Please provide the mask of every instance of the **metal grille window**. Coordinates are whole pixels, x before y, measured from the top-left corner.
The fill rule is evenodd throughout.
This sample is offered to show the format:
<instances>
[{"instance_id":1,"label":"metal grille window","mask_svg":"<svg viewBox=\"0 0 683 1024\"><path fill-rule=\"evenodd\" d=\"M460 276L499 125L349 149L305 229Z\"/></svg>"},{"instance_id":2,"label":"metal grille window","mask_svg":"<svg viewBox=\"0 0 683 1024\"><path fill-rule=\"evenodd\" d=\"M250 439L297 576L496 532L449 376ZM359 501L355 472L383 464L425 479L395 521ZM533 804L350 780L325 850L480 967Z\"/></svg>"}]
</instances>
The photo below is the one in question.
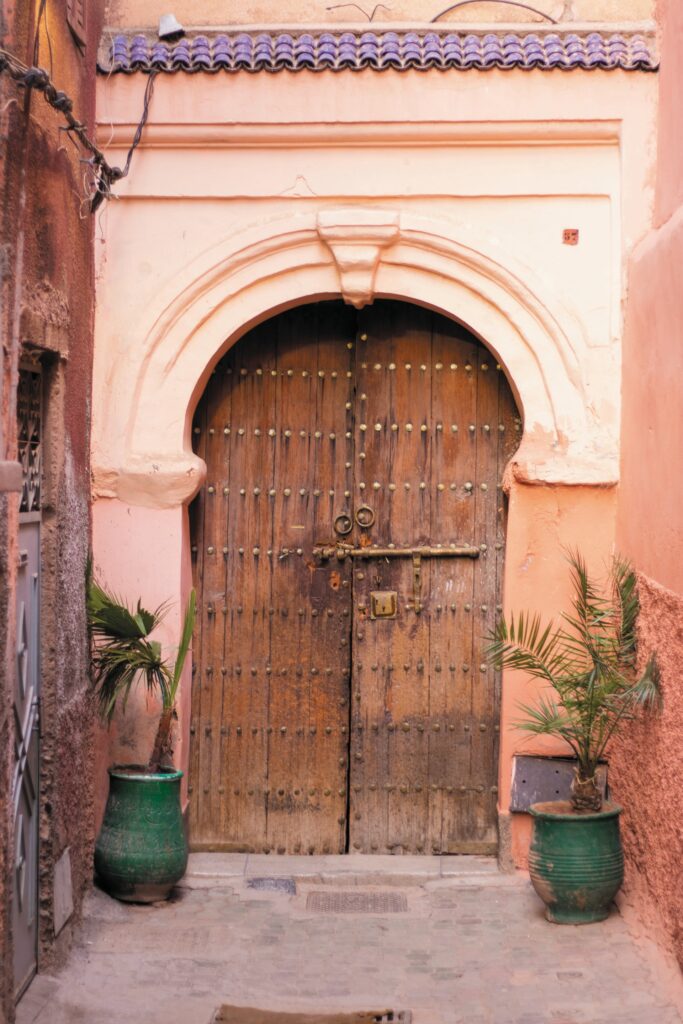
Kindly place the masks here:
<instances>
[{"instance_id":1,"label":"metal grille window","mask_svg":"<svg viewBox=\"0 0 683 1024\"><path fill-rule=\"evenodd\" d=\"M79 43L84 46L86 42L86 0L67 0L67 23L71 31Z\"/></svg>"},{"instance_id":2,"label":"metal grille window","mask_svg":"<svg viewBox=\"0 0 683 1024\"><path fill-rule=\"evenodd\" d=\"M22 466L23 477L20 512L25 513L40 511L41 506L42 446L41 439L42 399L42 379L40 371L35 369L21 369L19 373L19 385L17 395L18 441L18 459Z\"/></svg>"}]
</instances>

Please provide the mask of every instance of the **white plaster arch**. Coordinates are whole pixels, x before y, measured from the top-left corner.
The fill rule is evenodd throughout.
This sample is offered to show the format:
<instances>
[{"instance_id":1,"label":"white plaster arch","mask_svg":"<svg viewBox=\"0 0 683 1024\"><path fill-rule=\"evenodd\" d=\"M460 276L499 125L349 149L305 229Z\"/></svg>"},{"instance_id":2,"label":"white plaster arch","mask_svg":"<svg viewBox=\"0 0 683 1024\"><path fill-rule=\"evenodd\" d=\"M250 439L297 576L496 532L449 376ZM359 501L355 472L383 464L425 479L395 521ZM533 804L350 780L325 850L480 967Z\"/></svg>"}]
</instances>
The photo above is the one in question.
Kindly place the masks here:
<instances>
[{"instance_id":1,"label":"white plaster arch","mask_svg":"<svg viewBox=\"0 0 683 1024\"><path fill-rule=\"evenodd\" d=\"M192 452L190 432L191 413L218 358L252 325L292 305L341 295L358 307L381 295L425 304L464 323L490 347L506 370L524 415L524 435L509 471L524 483L615 484L618 465L618 378L614 377L613 422L595 413L591 394L606 381L591 381L591 353L579 320L540 285L531 272L459 224L380 207L341 206L259 222L201 254L167 285L129 343L128 357L104 369L108 385L93 443L94 495L116 497L130 504L169 509L188 502L202 483L206 467ZM106 359L106 345L100 349L99 358Z\"/></svg>"}]
</instances>

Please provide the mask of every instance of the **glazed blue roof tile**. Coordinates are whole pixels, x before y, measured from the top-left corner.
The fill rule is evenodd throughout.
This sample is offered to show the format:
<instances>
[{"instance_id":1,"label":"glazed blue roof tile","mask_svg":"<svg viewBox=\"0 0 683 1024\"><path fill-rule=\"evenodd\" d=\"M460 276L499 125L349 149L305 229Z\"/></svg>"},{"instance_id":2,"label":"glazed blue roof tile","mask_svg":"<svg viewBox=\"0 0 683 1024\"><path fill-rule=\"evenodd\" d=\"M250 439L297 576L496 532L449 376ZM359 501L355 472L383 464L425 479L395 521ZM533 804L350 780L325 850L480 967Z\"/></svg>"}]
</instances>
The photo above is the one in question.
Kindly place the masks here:
<instances>
[{"instance_id":1,"label":"glazed blue roof tile","mask_svg":"<svg viewBox=\"0 0 683 1024\"><path fill-rule=\"evenodd\" d=\"M270 71L374 70L489 69L622 69L630 71L654 71L658 63L648 38L640 34L553 32L464 34L451 31L353 32L247 33L190 34L174 44L141 35L116 34L100 62L101 71L130 73L158 70L167 72Z\"/></svg>"}]
</instances>

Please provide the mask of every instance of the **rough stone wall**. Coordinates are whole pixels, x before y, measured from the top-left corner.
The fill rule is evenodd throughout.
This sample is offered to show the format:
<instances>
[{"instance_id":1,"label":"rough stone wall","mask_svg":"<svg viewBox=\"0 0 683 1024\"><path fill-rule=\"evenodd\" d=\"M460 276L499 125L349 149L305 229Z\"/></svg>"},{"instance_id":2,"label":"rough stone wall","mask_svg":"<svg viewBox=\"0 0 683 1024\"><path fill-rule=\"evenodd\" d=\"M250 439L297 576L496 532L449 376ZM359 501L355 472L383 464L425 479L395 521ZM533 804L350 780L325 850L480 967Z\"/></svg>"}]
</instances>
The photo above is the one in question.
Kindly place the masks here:
<instances>
[{"instance_id":1,"label":"rough stone wall","mask_svg":"<svg viewBox=\"0 0 683 1024\"><path fill-rule=\"evenodd\" d=\"M65 955L79 915L82 894L92 875L92 714L87 691L88 653L84 606L84 572L90 540L89 489L89 429L94 292L93 241L96 224L84 203L82 155L60 129L64 118L49 108L41 95L19 89L6 75L0 75L0 410L0 461L16 459L16 388L19 359L28 352L40 356L45 380L43 515L41 564L42 586L41 656L42 660L40 850L39 883L40 905L39 968L47 968ZM0 1021L13 1020L12 938L10 929L13 850L11 799L15 576L18 494L0 495L0 806ZM65 0L49 0L40 30L38 64L50 70L54 83L74 100L74 113L92 130L94 126L96 48L102 25L102 3L88 2L85 47L77 45L67 25ZM0 7L0 45L27 63L32 64L38 4L4 0ZM76 913L56 939L53 924L53 866L67 846L70 850Z\"/></svg>"},{"instance_id":2,"label":"rough stone wall","mask_svg":"<svg viewBox=\"0 0 683 1024\"><path fill-rule=\"evenodd\" d=\"M665 703L662 717L632 726L611 751L611 779L617 800L625 806L624 833L627 862L625 893L643 919L675 953L683 968L683 889L680 882L683 851L683 699L680 667L683 651L683 481L677 467L683 444L683 394L680 383L683 372L683 348L680 343L683 308L683 147L679 127L683 110L683 69L679 60L683 39L683 7L678 0L663 0L659 9L662 22L662 51L657 178L656 227L635 250L630 266L623 364L623 411L621 479L616 540L621 551L632 559L639 575L642 608L639 625L641 658L656 650L661 669Z\"/></svg>"}]
</instances>

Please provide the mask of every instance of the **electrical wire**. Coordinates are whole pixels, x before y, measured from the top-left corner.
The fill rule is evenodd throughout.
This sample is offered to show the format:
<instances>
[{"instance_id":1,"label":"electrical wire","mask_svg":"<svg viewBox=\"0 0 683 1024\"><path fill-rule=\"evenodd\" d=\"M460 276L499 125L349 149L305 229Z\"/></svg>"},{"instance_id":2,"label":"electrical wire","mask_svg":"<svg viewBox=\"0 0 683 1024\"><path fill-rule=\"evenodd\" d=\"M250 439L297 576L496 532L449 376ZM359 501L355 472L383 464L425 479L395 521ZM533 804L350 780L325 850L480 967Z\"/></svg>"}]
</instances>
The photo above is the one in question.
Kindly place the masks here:
<instances>
[{"instance_id":1,"label":"electrical wire","mask_svg":"<svg viewBox=\"0 0 683 1024\"><path fill-rule=\"evenodd\" d=\"M151 72L145 88L142 116L138 125L123 168L111 166L103 153L88 136L85 125L73 116L73 100L64 92L57 89L46 70L37 66L29 67L8 51L0 48L0 72L6 72L21 87L42 92L46 102L54 109L61 113L67 123L63 129L72 141L76 138L83 149L92 155L84 161L89 165L94 180L89 198L91 214L95 212L103 201L112 197L112 185L128 174L133 154L141 140L143 131L148 119L151 100L157 71ZM40 11L44 10L46 0L42 0Z\"/></svg>"},{"instance_id":2,"label":"electrical wire","mask_svg":"<svg viewBox=\"0 0 683 1024\"><path fill-rule=\"evenodd\" d=\"M123 169L121 173L121 177L127 176L133 155L141 140L143 131L148 119L149 113L149 108L153 94L156 73L152 72L149 76L145 88L143 103L143 112L135 132L132 143L128 151L126 161Z\"/></svg>"},{"instance_id":3,"label":"electrical wire","mask_svg":"<svg viewBox=\"0 0 683 1024\"><path fill-rule=\"evenodd\" d=\"M40 33L41 21L44 21L46 38L47 39L49 56L49 72L51 77L53 73L53 52L52 43L47 18L47 0L40 0L40 3L36 25L36 29L34 38L33 63L36 67L38 65L40 45Z\"/></svg>"},{"instance_id":4,"label":"electrical wire","mask_svg":"<svg viewBox=\"0 0 683 1024\"><path fill-rule=\"evenodd\" d=\"M326 7L327 12L337 9L349 7L353 7L360 11L371 23L374 19L375 15L379 9L383 9L388 12L392 9L381 3L377 3L370 14L356 3L340 3Z\"/></svg>"},{"instance_id":5,"label":"electrical wire","mask_svg":"<svg viewBox=\"0 0 683 1024\"><path fill-rule=\"evenodd\" d=\"M557 25L558 21L544 12L539 10L534 7L516 0L458 0L460 1L448 7L431 19L430 23L435 23L446 14L466 5L474 3L491 3L502 4L527 10L544 18L551 23Z\"/></svg>"}]
</instances>

